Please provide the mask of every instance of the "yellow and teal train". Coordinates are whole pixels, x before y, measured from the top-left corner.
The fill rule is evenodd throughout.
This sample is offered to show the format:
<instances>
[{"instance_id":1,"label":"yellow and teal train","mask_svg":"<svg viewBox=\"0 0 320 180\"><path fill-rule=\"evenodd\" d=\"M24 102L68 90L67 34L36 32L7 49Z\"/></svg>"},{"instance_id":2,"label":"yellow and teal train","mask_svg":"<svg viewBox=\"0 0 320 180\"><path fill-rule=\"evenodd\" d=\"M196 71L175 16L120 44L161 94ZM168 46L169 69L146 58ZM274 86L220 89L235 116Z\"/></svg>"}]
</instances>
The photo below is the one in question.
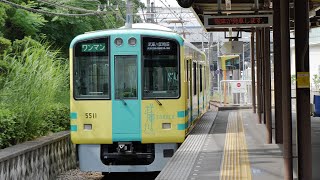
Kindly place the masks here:
<instances>
[{"instance_id":1,"label":"yellow and teal train","mask_svg":"<svg viewBox=\"0 0 320 180\"><path fill-rule=\"evenodd\" d=\"M209 63L206 59L204 53L175 33L158 25L142 24L142 27L124 29L126 28L85 33L74 38L70 46L70 100L71 110L70 117L72 142L77 145L80 169L84 171L117 172L133 172L160 171L179 146L185 139L187 135L201 115L207 110L209 103Z\"/></svg>"}]
</instances>

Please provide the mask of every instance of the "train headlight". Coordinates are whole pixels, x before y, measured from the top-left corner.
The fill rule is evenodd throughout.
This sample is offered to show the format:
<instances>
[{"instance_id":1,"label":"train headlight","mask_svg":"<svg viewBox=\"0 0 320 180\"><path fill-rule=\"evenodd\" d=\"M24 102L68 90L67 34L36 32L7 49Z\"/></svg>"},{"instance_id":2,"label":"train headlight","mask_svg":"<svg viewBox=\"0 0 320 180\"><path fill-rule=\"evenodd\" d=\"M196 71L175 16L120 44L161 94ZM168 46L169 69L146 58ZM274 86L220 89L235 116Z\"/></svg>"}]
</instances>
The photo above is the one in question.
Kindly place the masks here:
<instances>
[{"instance_id":1,"label":"train headlight","mask_svg":"<svg viewBox=\"0 0 320 180\"><path fill-rule=\"evenodd\" d=\"M162 123L162 129L171 129L171 123Z\"/></svg>"},{"instance_id":2,"label":"train headlight","mask_svg":"<svg viewBox=\"0 0 320 180\"><path fill-rule=\"evenodd\" d=\"M117 46L121 46L123 43L123 39L121 38L116 38L114 41L115 45Z\"/></svg>"},{"instance_id":3,"label":"train headlight","mask_svg":"<svg viewBox=\"0 0 320 180\"><path fill-rule=\"evenodd\" d=\"M137 42L136 38L132 37L130 39L129 37L128 43L129 45L134 46L135 46Z\"/></svg>"},{"instance_id":4,"label":"train headlight","mask_svg":"<svg viewBox=\"0 0 320 180\"><path fill-rule=\"evenodd\" d=\"M92 130L92 124L84 124L84 130Z\"/></svg>"}]
</instances>

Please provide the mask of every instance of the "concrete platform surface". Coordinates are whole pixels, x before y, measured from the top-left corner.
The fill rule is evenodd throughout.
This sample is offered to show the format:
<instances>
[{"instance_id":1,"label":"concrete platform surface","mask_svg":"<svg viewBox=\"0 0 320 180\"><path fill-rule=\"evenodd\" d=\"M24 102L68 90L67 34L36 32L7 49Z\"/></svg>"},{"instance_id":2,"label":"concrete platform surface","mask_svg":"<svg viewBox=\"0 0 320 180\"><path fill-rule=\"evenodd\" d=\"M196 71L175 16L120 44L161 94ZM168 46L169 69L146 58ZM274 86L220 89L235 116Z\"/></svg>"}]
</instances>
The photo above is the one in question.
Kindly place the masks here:
<instances>
[{"instance_id":1,"label":"concrete platform surface","mask_svg":"<svg viewBox=\"0 0 320 180\"><path fill-rule=\"evenodd\" d=\"M282 145L274 144L266 144L267 137L266 125L258 123L256 116L251 110L232 110L230 111L217 111L219 112L210 111L205 114L194 129L187 138L165 167L156 178L158 180L174 180L178 179L203 180L237 179L272 180L282 180L284 172ZM320 180L320 117L312 117L312 133L313 180ZM293 159L294 165L294 179L297 179L297 159ZM293 132L295 132L295 115L293 113ZM293 153L296 153L294 141L293 146ZM293 140L295 140L295 133L293 133Z\"/></svg>"}]
</instances>

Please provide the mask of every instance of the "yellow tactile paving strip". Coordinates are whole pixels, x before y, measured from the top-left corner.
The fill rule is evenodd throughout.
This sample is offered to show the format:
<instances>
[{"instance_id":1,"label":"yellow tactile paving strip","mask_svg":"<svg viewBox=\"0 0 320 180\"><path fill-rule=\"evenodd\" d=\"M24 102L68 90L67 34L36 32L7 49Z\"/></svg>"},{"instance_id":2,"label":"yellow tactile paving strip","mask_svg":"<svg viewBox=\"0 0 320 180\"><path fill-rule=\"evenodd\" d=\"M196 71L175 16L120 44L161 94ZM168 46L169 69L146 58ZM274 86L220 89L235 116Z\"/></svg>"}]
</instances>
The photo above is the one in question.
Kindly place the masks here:
<instances>
[{"instance_id":1,"label":"yellow tactile paving strip","mask_svg":"<svg viewBox=\"0 0 320 180\"><path fill-rule=\"evenodd\" d=\"M244 130L243 125L242 116L241 112L237 111L238 112L230 112L228 119L228 123L226 132L226 136L224 149L224 153L221 167L220 180L252 180L250 162L248 156L247 147Z\"/></svg>"}]
</instances>

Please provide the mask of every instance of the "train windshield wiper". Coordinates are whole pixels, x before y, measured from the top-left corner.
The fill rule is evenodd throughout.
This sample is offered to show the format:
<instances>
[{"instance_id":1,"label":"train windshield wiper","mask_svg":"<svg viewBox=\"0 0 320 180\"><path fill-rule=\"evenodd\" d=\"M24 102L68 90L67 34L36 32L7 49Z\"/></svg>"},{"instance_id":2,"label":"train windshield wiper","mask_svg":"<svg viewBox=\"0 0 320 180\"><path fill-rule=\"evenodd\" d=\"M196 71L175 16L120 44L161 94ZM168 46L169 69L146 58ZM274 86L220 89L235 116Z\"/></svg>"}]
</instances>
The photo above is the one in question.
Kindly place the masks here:
<instances>
[{"instance_id":1,"label":"train windshield wiper","mask_svg":"<svg viewBox=\"0 0 320 180\"><path fill-rule=\"evenodd\" d=\"M122 104L127 105L126 101L120 97L120 100L124 103Z\"/></svg>"},{"instance_id":2,"label":"train windshield wiper","mask_svg":"<svg viewBox=\"0 0 320 180\"><path fill-rule=\"evenodd\" d=\"M162 104L156 97L155 100L161 107L162 105Z\"/></svg>"}]
</instances>

